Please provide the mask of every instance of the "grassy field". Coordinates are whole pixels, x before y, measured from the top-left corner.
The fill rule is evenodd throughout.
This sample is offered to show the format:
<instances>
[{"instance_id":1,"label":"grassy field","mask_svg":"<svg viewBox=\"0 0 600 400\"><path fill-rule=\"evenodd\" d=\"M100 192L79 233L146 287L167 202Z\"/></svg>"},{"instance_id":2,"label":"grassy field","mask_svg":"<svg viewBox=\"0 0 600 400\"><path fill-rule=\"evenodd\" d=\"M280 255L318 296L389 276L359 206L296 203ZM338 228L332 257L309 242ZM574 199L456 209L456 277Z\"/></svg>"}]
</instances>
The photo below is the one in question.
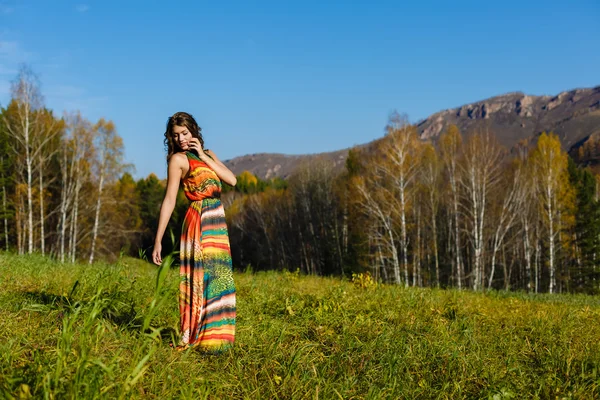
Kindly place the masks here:
<instances>
[{"instance_id":1,"label":"grassy field","mask_svg":"<svg viewBox=\"0 0 600 400\"><path fill-rule=\"evenodd\" d=\"M226 398L307 399L488 398L492 399L551 398L600 398L600 297L522 294L497 292L482 294L450 290L408 289L392 286L361 285L340 279L309 277L291 273L236 273L238 315L235 349L221 355L208 355L194 350L179 353L168 347L178 323L177 288L179 271L165 269L161 275L156 267L139 260L126 258L116 264L62 265L41 257L0 254L0 396L6 398L90 399L95 398Z\"/></svg>"}]
</instances>

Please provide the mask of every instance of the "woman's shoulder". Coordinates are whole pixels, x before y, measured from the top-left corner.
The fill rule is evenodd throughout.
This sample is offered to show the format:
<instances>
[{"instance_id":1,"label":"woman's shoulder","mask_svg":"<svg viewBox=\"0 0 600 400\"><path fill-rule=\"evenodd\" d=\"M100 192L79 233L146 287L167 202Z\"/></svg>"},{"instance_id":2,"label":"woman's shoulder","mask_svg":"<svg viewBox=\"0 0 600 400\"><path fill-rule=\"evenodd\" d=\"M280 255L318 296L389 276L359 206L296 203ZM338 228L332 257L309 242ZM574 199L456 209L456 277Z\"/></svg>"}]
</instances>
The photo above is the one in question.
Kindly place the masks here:
<instances>
[{"instance_id":1,"label":"woman's shoulder","mask_svg":"<svg viewBox=\"0 0 600 400\"><path fill-rule=\"evenodd\" d=\"M178 164L184 162L188 163L187 162L187 157L185 153L186 152L177 152L172 155L169 161L169 163L173 162Z\"/></svg>"},{"instance_id":2,"label":"woman's shoulder","mask_svg":"<svg viewBox=\"0 0 600 400\"><path fill-rule=\"evenodd\" d=\"M182 169L187 169L188 163L186 154L183 152L177 152L179 153L174 153L170 158L168 164L170 168L175 167Z\"/></svg>"}]
</instances>

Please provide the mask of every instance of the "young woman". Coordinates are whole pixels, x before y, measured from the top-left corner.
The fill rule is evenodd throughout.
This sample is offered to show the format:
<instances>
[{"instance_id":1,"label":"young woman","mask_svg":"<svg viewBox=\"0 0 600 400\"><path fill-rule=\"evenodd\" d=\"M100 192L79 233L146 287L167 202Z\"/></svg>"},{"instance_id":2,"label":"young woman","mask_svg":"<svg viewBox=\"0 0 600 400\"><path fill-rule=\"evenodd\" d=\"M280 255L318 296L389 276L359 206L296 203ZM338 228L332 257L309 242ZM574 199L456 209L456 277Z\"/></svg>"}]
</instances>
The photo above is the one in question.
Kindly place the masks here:
<instances>
[{"instance_id":1,"label":"young woman","mask_svg":"<svg viewBox=\"0 0 600 400\"><path fill-rule=\"evenodd\" d=\"M162 203L152 256L155 264L162 264L161 241L174 208L179 187L181 182L186 197L191 201L183 223L180 246L180 295L179 300L181 337L177 348L198 347L212 351L217 351L232 347L235 335L236 296L233 278L230 245L223 206L220 200L222 181L235 187L236 177L216 156L212 151L205 149L201 129L189 113L179 112L169 118L165 134L165 144L167 148L168 175L166 193Z\"/></svg>"}]
</instances>

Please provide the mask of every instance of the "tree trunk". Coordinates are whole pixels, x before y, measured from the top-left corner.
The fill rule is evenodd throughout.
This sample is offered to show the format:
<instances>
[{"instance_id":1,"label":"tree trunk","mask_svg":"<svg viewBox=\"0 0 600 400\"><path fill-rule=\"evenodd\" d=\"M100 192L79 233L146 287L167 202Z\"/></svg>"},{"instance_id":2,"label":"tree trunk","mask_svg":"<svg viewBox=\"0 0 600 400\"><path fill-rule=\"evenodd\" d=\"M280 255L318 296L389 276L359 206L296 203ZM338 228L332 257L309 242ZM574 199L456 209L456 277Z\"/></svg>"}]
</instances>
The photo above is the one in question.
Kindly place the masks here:
<instances>
[{"instance_id":1,"label":"tree trunk","mask_svg":"<svg viewBox=\"0 0 600 400\"><path fill-rule=\"evenodd\" d=\"M525 262L526 280L526 286L527 292L531 292L531 248L529 238L529 228L528 223L526 218L523 219L524 232L524 236L523 241Z\"/></svg>"},{"instance_id":2,"label":"tree trunk","mask_svg":"<svg viewBox=\"0 0 600 400\"><path fill-rule=\"evenodd\" d=\"M26 221L24 221L25 208L23 200L23 196L20 192L17 194L18 200L17 198L18 203L16 215L17 238L17 242L18 254L21 255L25 253L26 231L26 226L25 228Z\"/></svg>"},{"instance_id":3,"label":"tree trunk","mask_svg":"<svg viewBox=\"0 0 600 400\"><path fill-rule=\"evenodd\" d=\"M495 238L494 243L494 247L492 252L491 263L491 268L488 283L488 290L492 288L493 280L495 272L496 256L498 249L499 245L497 243Z\"/></svg>"},{"instance_id":4,"label":"tree trunk","mask_svg":"<svg viewBox=\"0 0 600 400\"><path fill-rule=\"evenodd\" d=\"M401 244L403 252L403 269L404 273L405 287L409 287L408 263L408 259L407 255L408 251L407 241L406 220L406 214L405 193L404 186L403 177L401 177L400 193L401 219Z\"/></svg>"},{"instance_id":5,"label":"tree trunk","mask_svg":"<svg viewBox=\"0 0 600 400\"><path fill-rule=\"evenodd\" d=\"M434 257L435 263L436 285L439 289L440 286L440 281L439 260L437 240L437 235L436 214L436 210L432 206L432 223L433 239ZM433 193L433 189L430 192L430 201L432 205L434 204Z\"/></svg>"},{"instance_id":6,"label":"tree trunk","mask_svg":"<svg viewBox=\"0 0 600 400\"><path fill-rule=\"evenodd\" d=\"M472 217L473 233L472 231L474 246L474 263L473 267L474 277L472 286L475 291L479 290L479 285L481 277L480 264L480 243L481 241L479 237L479 205L477 193L476 171L474 171L474 165L471 169L469 176L470 181L471 203L473 216Z\"/></svg>"},{"instance_id":7,"label":"tree trunk","mask_svg":"<svg viewBox=\"0 0 600 400\"><path fill-rule=\"evenodd\" d=\"M40 154L39 177L39 191L40 213L40 238L41 252L43 256L45 253L45 237L44 222L45 218L44 211L44 195L43 176L43 172L42 157Z\"/></svg>"},{"instance_id":8,"label":"tree trunk","mask_svg":"<svg viewBox=\"0 0 600 400\"><path fill-rule=\"evenodd\" d=\"M416 250L414 253L415 261L414 263L415 273L417 277L416 281L414 283L420 287L422 286L421 262L421 225L420 208L416 206L417 216L417 229L416 246ZM415 286L415 284L412 285Z\"/></svg>"},{"instance_id":9,"label":"tree trunk","mask_svg":"<svg viewBox=\"0 0 600 400\"><path fill-rule=\"evenodd\" d=\"M540 262L540 254L541 250L539 240L536 240L535 264L535 280L534 285L535 283L535 287L534 289L535 293L538 293L539 289L539 282Z\"/></svg>"},{"instance_id":10,"label":"tree trunk","mask_svg":"<svg viewBox=\"0 0 600 400\"><path fill-rule=\"evenodd\" d=\"M29 110L27 110L27 113L25 125L25 150L26 160L27 182L27 209L28 221L27 219L28 227L28 252L29 254L33 253L33 212L32 191L33 179L32 162L30 153L29 122Z\"/></svg>"},{"instance_id":11,"label":"tree trunk","mask_svg":"<svg viewBox=\"0 0 600 400\"><path fill-rule=\"evenodd\" d=\"M547 212L549 220L549 272L550 276L549 289L549 293L553 294L554 290L555 282L554 259L555 253L554 234L555 236L554 227L553 202L553 197L551 192L548 188L547 193ZM549 185L546 187L550 187Z\"/></svg>"},{"instance_id":12,"label":"tree trunk","mask_svg":"<svg viewBox=\"0 0 600 400\"><path fill-rule=\"evenodd\" d=\"M78 222L79 190L76 190L73 210L72 225L72 231L70 241L71 246L70 253L71 262L75 264L76 258L77 239L78 231Z\"/></svg>"},{"instance_id":13,"label":"tree trunk","mask_svg":"<svg viewBox=\"0 0 600 400\"><path fill-rule=\"evenodd\" d=\"M7 209L6 186L4 171L4 157L0 155L0 168L2 168L2 174L1 181L2 179L3 207L3 217L4 225L5 247L6 251L10 250L9 249L8 225Z\"/></svg>"},{"instance_id":14,"label":"tree trunk","mask_svg":"<svg viewBox=\"0 0 600 400\"><path fill-rule=\"evenodd\" d=\"M337 249L338 255L337 260L339 264L338 265L340 273L340 276L344 277L344 271L342 247L342 244L339 237L339 235L340 237L338 216L336 212L334 216L333 215L334 223L333 230L335 234L334 236L336 249ZM342 231L342 235L343 237L343 233Z\"/></svg>"},{"instance_id":15,"label":"tree trunk","mask_svg":"<svg viewBox=\"0 0 600 400\"><path fill-rule=\"evenodd\" d=\"M104 162L101 168L99 185L98 194L98 200L97 198L95 217L93 231L90 256L89 259L89 264L93 263L95 248L97 237L101 204L102 195L104 180ZM270 254L272 254L272 249L270 248ZM268 246L270 247L270 241Z\"/></svg>"},{"instance_id":16,"label":"tree trunk","mask_svg":"<svg viewBox=\"0 0 600 400\"><path fill-rule=\"evenodd\" d=\"M455 256L457 279L457 285L459 290L463 289L462 288L462 284L463 274L461 258L460 253L461 249L460 244L459 217L458 206L458 200L456 194L454 197L454 217L455 239L455 248L456 252Z\"/></svg>"},{"instance_id":17,"label":"tree trunk","mask_svg":"<svg viewBox=\"0 0 600 400\"><path fill-rule=\"evenodd\" d=\"M5 248L7 252L9 249L9 244L8 227L7 208L6 192L6 188L4 184L3 185L3 207L4 219L3 217L4 223L4 228L5 244Z\"/></svg>"},{"instance_id":18,"label":"tree trunk","mask_svg":"<svg viewBox=\"0 0 600 400\"><path fill-rule=\"evenodd\" d=\"M396 283L399 284L401 283L400 270L400 265L396 247L394 244L394 237L393 232L391 226L386 226L386 228L390 244L390 248L392 252L394 272L394 278Z\"/></svg>"}]
</instances>

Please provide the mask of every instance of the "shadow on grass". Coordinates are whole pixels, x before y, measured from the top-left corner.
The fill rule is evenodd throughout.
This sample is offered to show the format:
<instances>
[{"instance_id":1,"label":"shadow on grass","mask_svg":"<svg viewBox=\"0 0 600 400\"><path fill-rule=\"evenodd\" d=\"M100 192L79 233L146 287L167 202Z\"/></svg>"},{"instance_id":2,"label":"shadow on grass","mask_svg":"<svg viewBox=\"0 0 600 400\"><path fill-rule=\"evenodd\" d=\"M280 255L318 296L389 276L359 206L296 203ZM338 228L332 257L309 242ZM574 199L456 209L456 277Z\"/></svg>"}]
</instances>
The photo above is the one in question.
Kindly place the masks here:
<instances>
[{"instance_id":1,"label":"shadow on grass","mask_svg":"<svg viewBox=\"0 0 600 400\"><path fill-rule=\"evenodd\" d=\"M30 301L35 304L39 304L47 306L53 309L58 309L66 307L74 307L82 302L78 301L74 301L68 296L62 295L58 295L41 291L28 291L23 293L24 297Z\"/></svg>"},{"instance_id":2,"label":"shadow on grass","mask_svg":"<svg viewBox=\"0 0 600 400\"><path fill-rule=\"evenodd\" d=\"M130 301L116 300L118 293L106 293L109 300L103 308L99 316L122 329L133 332L141 332L144 320L144 315L140 314L135 308L135 302L131 300ZM75 300L71 296L54 294L43 291L24 291L22 294L29 304L29 309L42 312L47 311L59 311L57 317L61 320L76 309L86 307L90 305L90 301L86 300ZM161 328L160 334L162 342L169 341L176 333L174 328ZM151 333L150 329L143 333ZM44 308L37 308L42 305Z\"/></svg>"},{"instance_id":3,"label":"shadow on grass","mask_svg":"<svg viewBox=\"0 0 600 400\"><path fill-rule=\"evenodd\" d=\"M86 313L86 309L96 308L100 306L98 317L110 322L120 329L134 333L141 333L146 334L154 332L158 329L161 342L173 342L177 336L175 329L168 327L149 327L146 318L153 318L153 313L146 315L136 309L136 303L132 293L128 290L100 290L95 297L88 299L76 299L75 295L79 287L79 281L75 281L68 295L51 293L44 291L23 291L22 294L29 304L27 308L33 311L46 312L57 311L57 325L62 325L63 318L77 310Z\"/></svg>"}]
</instances>

